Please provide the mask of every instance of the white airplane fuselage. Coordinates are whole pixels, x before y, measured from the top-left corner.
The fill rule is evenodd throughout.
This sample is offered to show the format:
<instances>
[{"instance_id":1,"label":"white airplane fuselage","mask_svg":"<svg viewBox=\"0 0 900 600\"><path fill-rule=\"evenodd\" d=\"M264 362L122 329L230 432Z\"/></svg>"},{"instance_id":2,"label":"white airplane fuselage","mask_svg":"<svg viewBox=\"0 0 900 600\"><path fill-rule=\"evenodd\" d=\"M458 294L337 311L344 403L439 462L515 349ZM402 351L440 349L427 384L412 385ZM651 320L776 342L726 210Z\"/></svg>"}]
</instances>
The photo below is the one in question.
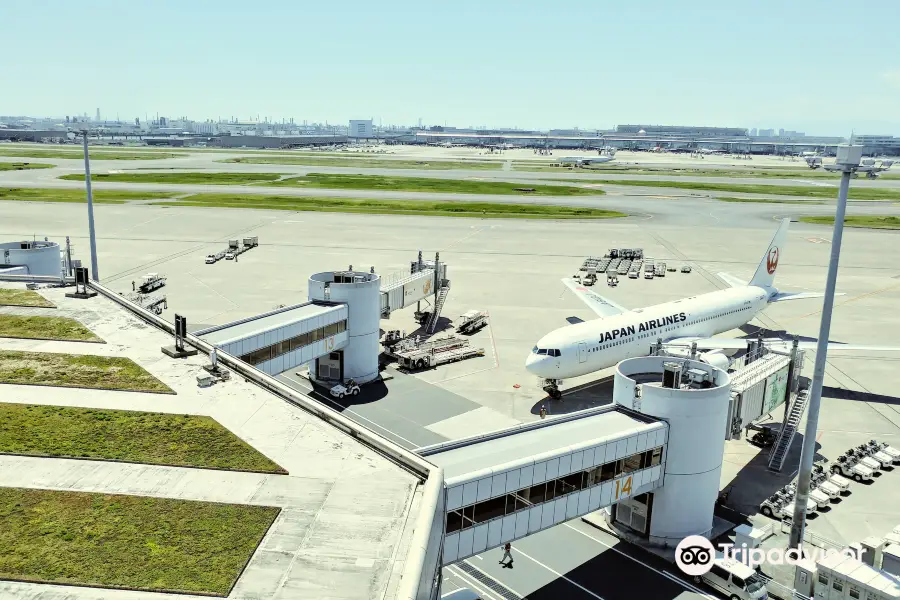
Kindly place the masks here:
<instances>
[{"instance_id":1,"label":"white airplane fuselage","mask_svg":"<svg viewBox=\"0 0 900 600\"><path fill-rule=\"evenodd\" d=\"M773 290L755 286L744 286L712 292L563 327L553 331L541 338L526 360L526 370L544 379L564 379L584 375L613 366L624 359L649 355L652 345L660 339L665 342L678 338L707 338L736 328L749 322L764 309Z\"/></svg>"}]
</instances>

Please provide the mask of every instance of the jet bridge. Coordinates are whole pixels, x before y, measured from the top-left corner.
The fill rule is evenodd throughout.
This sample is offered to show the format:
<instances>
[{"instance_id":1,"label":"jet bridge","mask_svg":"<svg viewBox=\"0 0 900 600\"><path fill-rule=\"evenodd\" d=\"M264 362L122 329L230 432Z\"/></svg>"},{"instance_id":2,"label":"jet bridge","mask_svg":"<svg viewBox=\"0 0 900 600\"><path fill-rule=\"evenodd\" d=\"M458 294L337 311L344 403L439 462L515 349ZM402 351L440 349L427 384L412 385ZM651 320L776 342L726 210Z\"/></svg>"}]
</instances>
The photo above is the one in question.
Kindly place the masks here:
<instances>
[{"instance_id":1,"label":"jet bridge","mask_svg":"<svg viewBox=\"0 0 900 600\"><path fill-rule=\"evenodd\" d=\"M649 493L663 485L668 427L666 422L615 405L523 425L481 436L420 448L418 453L443 469L445 474L443 565L447 565L605 507L631 499L633 505L647 504Z\"/></svg>"},{"instance_id":2,"label":"jet bridge","mask_svg":"<svg viewBox=\"0 0 900 600\"><path fill-rule=\"evenodd\" d=\"M343 362L340 358L340 351L349 343L347 330L348 308L346 303L328 304L317 302L306 302L249 318L195 332L197 336L207 342L271 375L277 374L326 355L337 354L334 364L328 363L328 379L342 379Z\"/></svg>"},{"instance_id":3,"label":"jet bridge","mask_svg":"<svg viewBox=\"0 0 900 600\"><path fill-rule=\"evenodd\" d=\"M381 318L388 318L393 311L410 306L415 303L417 307L416 314L424 317L425 332L429 334L434 333L445 300L449 292L450 282L447 278L447 265L441 261L437 252L434 260L424 260L419 250L417 261L411 261L409 273L382 280L380 306ZM429 301L432 309L426 313L421 312L421 300Z\"/></svg>"}]
</instances>

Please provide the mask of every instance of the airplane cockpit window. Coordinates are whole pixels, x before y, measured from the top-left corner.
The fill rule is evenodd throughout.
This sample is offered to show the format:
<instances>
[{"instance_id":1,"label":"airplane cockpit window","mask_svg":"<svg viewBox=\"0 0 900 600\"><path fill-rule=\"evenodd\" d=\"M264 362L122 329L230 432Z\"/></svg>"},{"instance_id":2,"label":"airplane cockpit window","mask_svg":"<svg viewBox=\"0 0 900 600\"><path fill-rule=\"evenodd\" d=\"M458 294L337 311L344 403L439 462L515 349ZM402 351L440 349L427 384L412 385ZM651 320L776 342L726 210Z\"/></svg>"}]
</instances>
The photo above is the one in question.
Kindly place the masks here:
<instances>
[{"instance_id":1,"label":"airplane cockpit window","mask_svg":"<svg viewBox=\"0 0 900 600\"><path fill-rule=\"evenodd\" d=\"M533 353L537 354L539 349L538 348L537 346L534 346L532 350L532 354Z\"/></svg>"},{"instance_id":2,"label":"airplane cockpit window","mask_svg":"<svg viewBox=\"0 0 900 600\"><path fill-rule=\"evenodd\" d=\"M538 349L537 354L540 355L546 355L548 354L548 350L546 349Z\"/></svg>"}]
</instances>

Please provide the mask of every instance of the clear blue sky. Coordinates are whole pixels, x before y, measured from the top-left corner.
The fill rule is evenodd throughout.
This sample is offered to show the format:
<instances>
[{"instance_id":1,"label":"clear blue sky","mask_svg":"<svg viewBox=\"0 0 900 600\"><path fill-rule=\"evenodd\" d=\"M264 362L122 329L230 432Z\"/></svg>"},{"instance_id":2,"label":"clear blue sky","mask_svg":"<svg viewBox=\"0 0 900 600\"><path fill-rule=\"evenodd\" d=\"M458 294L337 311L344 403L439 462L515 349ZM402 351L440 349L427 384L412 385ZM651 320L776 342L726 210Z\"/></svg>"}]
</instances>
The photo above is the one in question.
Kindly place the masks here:
<instances>
[{"instance_id":1,"label":"clear blue sky","mask_svg":"<svg viewBox=\"0 0 900 600\"><path fill-rule=\"evenodd\" d=\"M507 126L526 128L605 128L626 122L786 128L814 134L885 133L900 135L900 1L865 3L754 0L750 2L670 0L573 2L514 0L392 1L198 0L110 1L32 0L2 3L0 114L59 115L101 112L104 118L183 114L196 119L251 116L345 123L348 118L374 118L386 124L433 124Z\"/></svg>"}]
</instances>

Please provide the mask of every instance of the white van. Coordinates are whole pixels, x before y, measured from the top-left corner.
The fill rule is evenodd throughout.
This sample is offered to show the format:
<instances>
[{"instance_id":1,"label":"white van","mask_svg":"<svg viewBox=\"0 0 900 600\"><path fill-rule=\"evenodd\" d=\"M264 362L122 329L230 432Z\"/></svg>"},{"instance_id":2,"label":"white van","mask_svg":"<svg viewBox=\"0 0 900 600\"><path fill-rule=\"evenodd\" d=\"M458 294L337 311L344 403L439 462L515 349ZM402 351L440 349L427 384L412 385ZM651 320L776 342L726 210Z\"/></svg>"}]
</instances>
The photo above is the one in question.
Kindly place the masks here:
<instances>
[{"instance_id":1,"label":"white van","mask_svg":"<svg viewBox=\"0 0 900 600\"><path fill-rule=\"evenodd\" d=\"M709 572L701 576L702 580L707 584L731 599L748 600L763 600L769 597L767 591L764 580L750 567L734 559L728 559L718 556L715 560Z\"/></svg>"},{"instance_id":2,"label":"white van","mask_svg":"<svg viewBox=\"0 0 900 600\"><path fill-rule=\"evenodd\" d=\"M461 588L461 589L441 595L441 600L482 600L480 595L468 588Z\"/></svg>"}]
</instances>

